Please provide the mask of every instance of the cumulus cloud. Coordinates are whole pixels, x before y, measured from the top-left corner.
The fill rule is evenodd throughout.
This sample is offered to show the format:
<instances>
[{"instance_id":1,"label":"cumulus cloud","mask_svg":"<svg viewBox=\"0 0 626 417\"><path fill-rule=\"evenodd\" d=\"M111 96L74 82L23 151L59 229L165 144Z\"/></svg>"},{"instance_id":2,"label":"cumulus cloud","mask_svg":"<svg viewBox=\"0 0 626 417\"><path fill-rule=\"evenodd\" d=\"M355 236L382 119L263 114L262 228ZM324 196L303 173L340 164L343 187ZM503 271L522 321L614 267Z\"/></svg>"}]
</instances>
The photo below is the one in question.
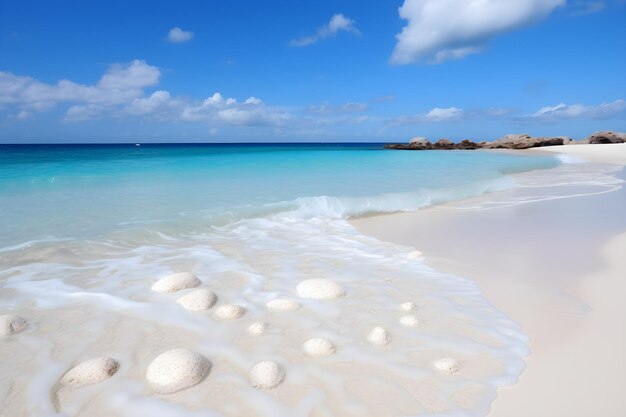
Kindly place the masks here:
<instances>
[{"instance_id":1,"label":"cumulus cloud","mask_svg":"<svg viewBox=\"0 0 626 417\"><path fill-rule=\"evenodd\" d=\"M175 27L170 29L168 33L167 40L171 43L182 43L190 41L194 37L194 33L190 31L185 31L179 27Z\"/></svg>"},{"instance_id":2,"label":"cumulus cloud","mask_svg":"<svg viewBox=\"0 0 626 417\"><path fill-rule=\"evenodd\" d=\"M334 14L327 24L317 29L315 34L296 39L290 41L290 46L301 47L313 44L323 39L337 35L340 32L348 32L356 35L360 35L360 31L355 27L355 21L341 14Z\"/></svg>"},{"instance_id":3,"label":"cumulus cloud","mask_svg":"<svg viewBox=\"0 0 626 417\"><path fill-rule=\"evenodd\" d=\"M0 72L0 108L8 106L17 106L20 110L39 111L48 110L63 102L81 102L85 104L112 105L123 103L143 95L143 89L158 83L161 74L158 68L148 65L145 61L135 60L127 64L116 64L110 67L95 85L85 85L66 80L61 80L54 84L43 83L31 77L15 75L7 72Z\"/></svg>"},{"instance_id":4,"label":"cumulus cloud","mask_svg":"<svg viewBox=\"0 0 626 417\"><path fill-rule=\"evenodd\" d=\"M79 84L68 80L62 80L54 84L43 83L31 77L16 75L6 72L0 72L0 110L10 109L15 111L14 119L21 120L31 117L33 112L42 112L63 104L69 105L64 118L64 122L81 122L106 116L121 117L150 117L155 119L188 122L204 122L216 125L249 126L268 125L282 125L290 116L287 112L267 105L258 97L249 97L240 103L234 98L224 98L219 92L204 100L195 100L190 98L172 96L167 90L159 90L147 95L144 89L158 84L161 73L159 69L140 60L135 60L130 63L112 65L96 84L90 85Z\"/></svg>"},{"instance_id":5,"label":"cumulus cloud","mask_svg":"<svg viewBox=\"0 0 626 417\"><path fill-rule=\"evenodd\" d=\"M524 116L524 119L528 120L550 122L568 119L608 119L623 113L626 111L626 102L621 99L608 103L604 103L594 106L587 106L580 104L567 105L563 103L553 106L549 106L543 107L534 113Z\"/></svg>"},{"instance_id":6,"label":"cumulus cloud","mask_svg":"<svg viewBox=\"0 0 626 417\"><path fill-rule=\"evenodd\" d=\"M196 122L201 121L218 124L241 126L248 126L271 125L278 126L284 124L290 117L288 113L266 106L263 101L255 97L250 97L241 103L233 98L225 98L218 92L200 103L196 104L188 104L184 106L180 115L180 120L185 121L192 121Z\"/></svg>"},{"instance_id":7,"label":"cumulus cloud","mask_svg":"<svg viewBox=\"0 0 626 417\"><path fill-rule=\"evenodd\" d=\"M400 65L416 62L440 63L452 59L459 59L482 50L489 40L500 34L529 25L544 18L556 8L565 4L566 0L405 0L399 11L399 16L409 22L397 36L397 43L390 59L391 63Z\"/></svg>"},{"instance_id":8,"label":"cumulus cloud","mask_svg":"<svg viewBox=\"0 0 626 417\"><path fill-rule=\"evenodd\" d=\"M440 122L451 121L457 121L462 119L467 115L464 110L456 107L442 108L437 107L424 114L419 114L412 116L401 116L392 121L393 124L404 125L411 124Z\"/></svg>"}]
</instances>

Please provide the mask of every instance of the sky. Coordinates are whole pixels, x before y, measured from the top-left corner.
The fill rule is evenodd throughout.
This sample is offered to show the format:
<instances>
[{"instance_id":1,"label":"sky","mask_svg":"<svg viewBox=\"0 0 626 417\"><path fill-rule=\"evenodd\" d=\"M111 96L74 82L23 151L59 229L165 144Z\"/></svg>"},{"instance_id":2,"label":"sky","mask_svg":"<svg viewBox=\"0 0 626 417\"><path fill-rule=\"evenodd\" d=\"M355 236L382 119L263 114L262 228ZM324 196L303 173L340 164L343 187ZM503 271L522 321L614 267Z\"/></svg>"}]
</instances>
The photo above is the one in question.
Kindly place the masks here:
<instances>
[{"instance_id":1,"label":"sky","mask_svg":"<svg viewBox=\"0 0 626 417\"><path fill-rule=\"evenodd\" d=\"M280 0L130 1L0 0L0 143L227 142L406 142L412 137L489 140L511 133L582 138L597 130L626 130L626 0Z\"/></svg>"}]
</instances>

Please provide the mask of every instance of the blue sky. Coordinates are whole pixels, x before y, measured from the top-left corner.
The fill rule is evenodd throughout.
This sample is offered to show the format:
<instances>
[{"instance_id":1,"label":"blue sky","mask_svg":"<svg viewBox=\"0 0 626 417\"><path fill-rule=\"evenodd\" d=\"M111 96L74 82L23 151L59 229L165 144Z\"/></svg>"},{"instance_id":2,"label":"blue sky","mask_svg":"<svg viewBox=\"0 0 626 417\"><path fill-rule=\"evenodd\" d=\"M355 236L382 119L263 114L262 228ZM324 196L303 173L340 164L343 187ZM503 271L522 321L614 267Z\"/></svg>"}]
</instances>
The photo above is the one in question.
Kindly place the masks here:
<instances>
[{"instance_id":1,"label":"blue sky","mask_svg":"<svg viewBox=\"0 0 626 417\"><path fill-rule=\"evenodd\" d=\"M601 129L626 130L626 3L622 0L431 0L202 1L154 1L149 3L122 1L0 1L0 143L59 142L404 141L414 137L490 140L509 133L582 137Z\"/></svg>"}]
</instances>

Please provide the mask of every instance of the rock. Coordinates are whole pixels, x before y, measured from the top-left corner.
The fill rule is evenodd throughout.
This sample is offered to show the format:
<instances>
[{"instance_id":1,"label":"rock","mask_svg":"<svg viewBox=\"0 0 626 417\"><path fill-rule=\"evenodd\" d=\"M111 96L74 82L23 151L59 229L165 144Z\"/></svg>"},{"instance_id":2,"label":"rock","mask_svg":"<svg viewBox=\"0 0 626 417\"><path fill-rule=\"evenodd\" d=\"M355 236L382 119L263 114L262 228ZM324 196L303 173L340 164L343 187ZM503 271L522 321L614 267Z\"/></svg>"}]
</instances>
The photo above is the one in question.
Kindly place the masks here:
<instances>
[{"instance_id":1,"label":"rock","mask_svg":"<svg viewBox=\"0 0 626 417\"><path fill-rule=\"evenodd\" d=\"M448 150L455 149L456 145L451 141L447 139L443 138L433 144L432 148L436 150Z\"/></svg>"},{"instance_id":2,"label":"rock","mask_svg":"<svg viewBox=\"0 0 626 417\"><path fill-rule=\"evenodd\" d=\"M418 319L415 316L411 315L402 315L399 320L400 324L406 327L413 327L418 325L419 323Z\"/></svg>"},{"instance_id":3,"label":"rock","mask_svg":"<svg viewBox=\"0 0 626 417\"><path fill-rule=\"evenodd\" d=\"M367 340L373 345L378 346L383 346L388 345L391 341L391 337L385 329L381 327L374 327L367 336Z\"/></svg>"},{"instance_id":4,"label":"rock","mask_svg":"<svg viewBox=\"0 0 626 417\"><path fill-rule=\"evenodd\" d=\"M466 139L460 142L456 145L456 149L463 150L473 150L481 148L481 145L473 141Z\"/></svg>"},{"instance_id":5,"label":"rock","mask_svg":"<svg viewBox=\"0 0 626 417\"><path fill-rule=\"evenodd\" d=\"M146 374L146 379L152 389L159 394L171 394L198 384L204 380L210 371L211 364L207 358L195 352L185 349L174 349L165 352L156 357L148 367Z\"/></svg>"},{"instance_id":6,"label":"rock","mask_svg":"<svg viewBox=\"0 0 626 417\"><path fill-rule=\"evenodd\" d=\"M215 303L217 299L216 295L209 289L202 288L200 289L194 290L183 296L178 298L177 302L186 309L192 311L203 311L212 308Z\"/></svg>"},{"instance_id":7,"label":"rock","mask_svg":"<svg viewBox=\"0 0 626 417\"><path fill-rule=\"evenodd\" d=\"M69 371L60 379L60 383L64 386L70 386L77 387L96 383L107 379L114 375L119 370L119 363L114 359L107 357L102 357L85 361L76 366Z\"/></svg>"},{"instance_id":8,"label":"rock","mask_svg":"<svg viewBox=\"0 0 626 417\"><path fill-rule=\"evenodd\" d=\"M455 373L459 371L461 366L459 361L455 359L451 358L446 358L442 359L438 359L433 362L433 367L437 370L443 373L447 374L451 374Z\"/></svg>"},{"instance_id":9,"label":"rock","mask_svg":"<svg viewBox=\"0 0 626 417\"><path fill-rule=\"evenodd\" d=\"M256 364L251 370L249 376L251 383L255 388L264 389L272 389L279 385L285 379L285 371L280 365L272 361L266 361Z\"/></svg>"},{"instance_id":10,"label":"rock","mask_svg":"<svg viewBox=\"0 0 626 417\"><path fill-rule=\"evenodd\" d=\"M344 295L344 291L336 282L326 279L318 278L316 279L308 279L298 284L296 289L299 296L303 298L307 298L327 300L339 298Z\"/></svg>"},{"instance_id":11,"label":"rock","mask_svg":"<svg viewBox=\"0 0 626 417\"><path fill-rule=\"evenodd\" d=\"M417 136L419 137L414 137L409 141L409 145L422 146L423 146L430 143L427 138Z\"/></svg>"},{"instance_id":12,"label":"rock","mask_svg":"<svg viewBox=\"0 0 626 417\"><path fill-rule=\"evenodd\" d=\"M268 302L266 305L269 310L275 312L285 312L292 311L296 310L300 308L300 304L297 302L292 300L277 298L279 299L274 299Z\"/></svg>"},{"instance_id":13,"label":"rock","mask_svg":"<svg viewBox=\"0 0 626 417\"><path fill-rule=\"evenodd\" d=\"M201 284L200 280L194 275L188 272L181 272L183 273L178 273L162 278L152 285L151 290L162 293L172 293L184 289L196 287Z\"/></svg>"},{"instance_id":14,"label":"rock","mask_svg":"<svg viewBox=\"0 0 626 417\"><path fill-rule=\"evenodd\" d=\"M232 304L228 304L221 306L215 310L214 315L215 318L221 320L231 320L241 318L246 312L245 308L241 306Z\"/></svg>"},{"instance_id":15,"label":"rock","mask_svg":"<svg viewBox=\"0 0 626 417\"><path fill-rule=\"evenodd\" d=\"M596 132L586 138L583 142L590 144L601 144L618 143L622 143L626 142L626 133L621 132L605 131L599 131L601 132Z\"/></svg>"},{"instance_id":16,"label":"rock","mask_svg":"<svg viewBox=\"0 0 626 417\"><path fill-rule=\"evenodd\" d=\"M327 356L333 354L336 350L332 343L325 339L321 338L313 338L308 340L303 344L303 348L306 354L313 357L320 357Z\"/></svg>"},{"instance_id":17,"label":"rock","mask_svg":"<svg viewBox=\"0 0 626 417\"><path fill-rule=\"evenodd\" d=\"M265 332L267 328L267 324L261 321L257 321L249 325L247 329L248 334L252 335L253 336L259 336L265 333Z\"/></svg>"},{"instance_id":18,"label":"rock","mask_svg":"<svg viewBox=\"0 0 626 417\"><path fill-rule=\"evenodd\" d=\"M536 147L563 145L564 141L564 137L542 138L532 137L526 134L510 134L485 145L484 147L488 149L524 149Z\"/></svg>"},{"instance_id":19,"label":"rock","mask_svg":"<svg viewBox=\"0 0 626 417\"><path fill-rule=\"evenodd\" d=\"M416 304L412 302L405 302L400 305L400 309L404 311L411 311L415 309L416 308Z\"/></svg>"},{"instance_id":20,"label":"rock","mask_svg":"<svg viewBox=\"0 0 626 417\"><path fill-rule=\"evenodd\" d=\"M0 336L9 336L20 332L24 330L28 327L28 323L26 319L14 314L8 314L0 316Z\"/></svg>"}]
</instances>

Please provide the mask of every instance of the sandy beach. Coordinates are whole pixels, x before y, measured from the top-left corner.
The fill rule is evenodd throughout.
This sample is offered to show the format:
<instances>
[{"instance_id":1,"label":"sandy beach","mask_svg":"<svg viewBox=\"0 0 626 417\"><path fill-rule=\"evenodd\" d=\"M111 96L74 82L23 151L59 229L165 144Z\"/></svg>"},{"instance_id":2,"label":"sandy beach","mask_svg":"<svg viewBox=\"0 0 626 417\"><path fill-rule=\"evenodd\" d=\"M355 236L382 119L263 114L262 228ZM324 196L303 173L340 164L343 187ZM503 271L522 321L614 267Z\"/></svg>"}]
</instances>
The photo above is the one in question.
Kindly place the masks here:
<instances>
[{"instance_id":1,"label":"sandy beach","mask_svg":"<svg viewBox=\"0 0 626 417\"><path fill-rule=\"evenodd\" d=\"M582 187L558 198L528 198L523 194L534 188L528 180L527 185L521 189L428 208L417 212L376 216L351 221L359 231L384 241L415 247L424 253L428 264L439 270L469 278L477 282L490 302L519 324L530 339L531 354L526 358L527 367L516 384L499 390L489 415L494 417L623 416L626 412L626 399L623 394L626 383L626 306L622 300L626 289L626 215L626 190L617 184L596 188ZM521 151L530 154L553 152L589 162L567 164L567 176L584 176L587 167L613 167L615 177L625 179L626 144L613 145L579 145L559 146ZM553 175L556 170L547 170L538 175Z\"/></svg>"}]
</instances>

